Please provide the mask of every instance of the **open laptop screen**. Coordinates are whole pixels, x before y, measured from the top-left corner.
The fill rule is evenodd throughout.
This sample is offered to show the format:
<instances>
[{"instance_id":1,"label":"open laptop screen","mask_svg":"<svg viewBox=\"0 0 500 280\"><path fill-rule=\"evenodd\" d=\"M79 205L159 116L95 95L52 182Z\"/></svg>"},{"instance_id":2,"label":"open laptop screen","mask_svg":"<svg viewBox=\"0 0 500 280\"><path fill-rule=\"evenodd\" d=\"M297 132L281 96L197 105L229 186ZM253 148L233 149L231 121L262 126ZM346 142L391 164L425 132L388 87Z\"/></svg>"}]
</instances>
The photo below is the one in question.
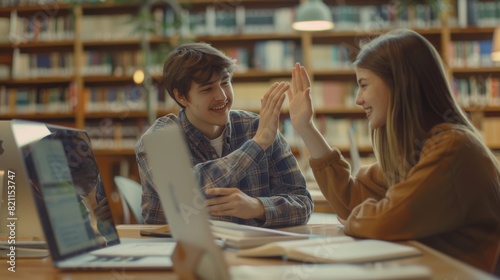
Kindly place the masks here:
<instances>
[{"instance_id":1,"label":"open laptop screen","mask_svg":"<svg viewBox=\"0 0 500 280\"><path fill-rule=\"evenodd\" d=\"M90 195L101 182L96 161L91 148L90 138L85 131L71 128L32 122L20 121L13 125L19 130L30 131L30 137L21 142L21 153L24 160L32 192L49 248L54 259L57 259L90 251L103 246L119 243L119 239L112 221L111 213L101 216L94 213L90 202L95 200Z\"/></svg>"}]
</instances>

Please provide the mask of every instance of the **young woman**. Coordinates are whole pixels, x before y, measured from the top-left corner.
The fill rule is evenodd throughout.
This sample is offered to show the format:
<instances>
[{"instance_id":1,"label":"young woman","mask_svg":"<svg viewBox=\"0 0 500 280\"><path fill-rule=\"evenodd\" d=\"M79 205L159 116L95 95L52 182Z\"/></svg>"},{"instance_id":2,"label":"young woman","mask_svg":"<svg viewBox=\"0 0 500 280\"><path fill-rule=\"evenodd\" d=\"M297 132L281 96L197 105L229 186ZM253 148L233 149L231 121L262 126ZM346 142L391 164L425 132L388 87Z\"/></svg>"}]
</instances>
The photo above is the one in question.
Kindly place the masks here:
<instances>
[{"instance_id":1,"label":"young woman","mask_svg":"<svg viewBox=\"0 0 500 280\"><path fill-rule=\"evenodd\" d=\"M313 108L311 104L310 80L304 67L297 64L292 71L292 87L288 94L290 105L290 115L293 126L304 141L310 153L310 164L320 188L344 225L346 234L358 237L391 240L402 240L415 239L431 247L488 272L494 272L498 262L500 246L500 169L497 160L482 140L480 135L455 101L439 54L425 38L411 30L399 29L380 36L368 43L363 45L354 63L359 87L355 103L365 110L372 136L373 147L377 160L375 164L362 167L356 175L351 174L349 165L337 148L331 148L313 123Z\"/></svg>"}]
</instances>

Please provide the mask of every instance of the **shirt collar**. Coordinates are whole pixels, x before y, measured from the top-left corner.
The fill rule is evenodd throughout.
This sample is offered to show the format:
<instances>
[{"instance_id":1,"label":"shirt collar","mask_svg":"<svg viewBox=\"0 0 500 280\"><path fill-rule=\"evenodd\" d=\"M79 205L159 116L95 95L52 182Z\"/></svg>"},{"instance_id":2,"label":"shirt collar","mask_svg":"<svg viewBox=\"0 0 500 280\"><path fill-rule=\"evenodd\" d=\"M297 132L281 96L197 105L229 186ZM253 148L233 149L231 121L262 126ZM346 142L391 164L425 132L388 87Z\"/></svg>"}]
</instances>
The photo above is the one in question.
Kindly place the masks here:
<instances>
[{"instance_id":1,"label":"shirt collar","mask_svg":"<svg viewBox=\"0 0 500 280\"><path fill-rule=\"evenodd\" d=\"M187 117L185 112L185 108L181 108L178 114L180 124L183 130L186 132L186 136L189 138L190 142L197 146L198 146L203 139L209 141L195 126L190 123ZM224 135L225 141L225 145L229 147L232 131L231 122L230 122L231 118L230 116L226 125L226 129L224 130L225 136ZM231 116L231 111L230 114Z\"/></svg>"}]
</instances>

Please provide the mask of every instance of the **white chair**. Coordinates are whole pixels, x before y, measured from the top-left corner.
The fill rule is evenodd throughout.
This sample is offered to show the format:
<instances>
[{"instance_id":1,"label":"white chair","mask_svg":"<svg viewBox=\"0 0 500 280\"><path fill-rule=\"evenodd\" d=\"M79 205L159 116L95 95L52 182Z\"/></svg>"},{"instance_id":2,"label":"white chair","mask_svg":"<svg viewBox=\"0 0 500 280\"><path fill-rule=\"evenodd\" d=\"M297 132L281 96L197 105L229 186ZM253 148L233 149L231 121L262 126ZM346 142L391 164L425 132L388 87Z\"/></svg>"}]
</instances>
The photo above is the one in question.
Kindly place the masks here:
<instances>
[{"instance_id":1,"label":"white chair","mask_svg":"<svg viewBox=\"0 0 500 280\"><path fill-rule=\"evenodd\" d=\"M143 224L142 210L141 206L142 194L142 186L135 181L129 178L121 176L115 176L114 181L118 188L122 198L123 198L134 216L138 224Z\"/></svg>"}]
</instances>

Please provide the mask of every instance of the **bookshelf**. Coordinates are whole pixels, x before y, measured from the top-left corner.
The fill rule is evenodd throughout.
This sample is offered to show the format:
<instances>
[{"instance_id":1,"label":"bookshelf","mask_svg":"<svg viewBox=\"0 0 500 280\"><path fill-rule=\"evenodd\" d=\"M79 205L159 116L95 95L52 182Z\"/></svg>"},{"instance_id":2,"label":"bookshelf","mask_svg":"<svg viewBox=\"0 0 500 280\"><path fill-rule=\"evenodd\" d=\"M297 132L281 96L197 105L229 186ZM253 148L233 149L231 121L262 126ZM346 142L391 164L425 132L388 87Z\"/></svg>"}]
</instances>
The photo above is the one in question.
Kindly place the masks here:
<instances>
[{"instance_id":1,"label":"bookshelf","mask_svg":"<svg viewBox=\"0 0 500 280\"><path fill-rule=\"evenodd\" d=\"M76 5L54 0L39 4L34 0L9 0L0 2L0 119L20 118L53 123L86 129L91 136L103 179L115 208L122 209L113 180L114 175L124 175L139 181L133 148L135 142L148 126L147 97L152 93L150 107L156 117L179 110L159 85L163 60L171 48L182 41L206 41L237 59L238 66L233 81L236 98L233 108L259 112L260 99L273 81L290 80L290 68L297 60L307 67L312 78L316 120L323 133L349 157L347 130L354 124L356 132L356 140L363 158L368 162L373 161L367 125L363 112L354 105L356 90L354 70L348 64L357 53L359 41L376 35L394 27L409 27L428 38L442 55L449 68L450 79L454 82L457 97L469 113L475 124L483 131L488 145L496 151L500 151L500 102L499 91L500 65L488 59L488 43L492 38L494 27L500 25L500 4L495 1L450 0L429 2L449 4L445 14L427 1L347 0L343 1L323 0L331 8L336 27L332 31L313 33L299 33L291 29L294 12L301 0L233 0L221 1L201 0L179 1L185 10L184 19L179 29L174 29L174 12L165 4L159 3L152 5L149 15L151 19L147 40L152 62L145 68L145 57L140 34L136 30L141 8L140 1L109 1L97 4L84 3ZM282 129L300 160L305 150L295 135L287 118L285 101ZM152 76L155 90L149 94L142 85L134 84L132 76L136 69L146 69ZM467 18L470 5L475 5L475 20ZM307 161L302 157L301 166L307 168Z\"/></svg>"}]
</instances>

